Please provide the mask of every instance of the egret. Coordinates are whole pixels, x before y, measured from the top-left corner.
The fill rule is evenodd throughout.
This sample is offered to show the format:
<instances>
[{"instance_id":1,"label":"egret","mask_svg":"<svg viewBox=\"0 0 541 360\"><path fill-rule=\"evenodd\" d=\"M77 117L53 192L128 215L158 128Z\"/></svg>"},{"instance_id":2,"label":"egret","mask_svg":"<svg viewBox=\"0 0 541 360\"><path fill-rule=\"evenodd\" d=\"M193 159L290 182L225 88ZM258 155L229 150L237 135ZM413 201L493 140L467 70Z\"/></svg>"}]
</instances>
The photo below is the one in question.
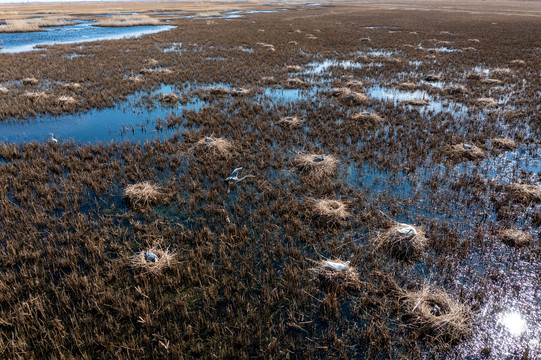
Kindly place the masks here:
<instances>
[{"instance_id":1,"label":"egret","mask_svg":"<svg viewBox=\"0 0 541 360\"><path fill-rule=\"evenodd\" d=\"M215 142L215 140L209 137L206 137L205 140L205 142L210 143L211 142Z\"/></svg>"},{"instance_id":2,"label":"egret","mask_svg":"<svg viewBox=\"0 0 541 360\"><path fill-rule=\"evenodd\" d=\"M50 141L55 142L53 143L57 143L58 141L55 137L54 139L54 135L53 133L49 133L49 134L51 137Z\"/></svg>"},{"instance_id":3,"label":"egret","mask_svg":"<svg viewBox=\"0 0 541 360\"><path fill-rule=\"evenodd\" d=\"M145 260L149 262L157 262L159 259L157 255L150 250L147 250L145 253Z\"/></svg>"},{"instance_id":4,"label":"egret","mask_svg":"<svg viewBox=\"0 0 541 360\"><path fill-rule=\"evenodd\" d=\"M240 172L243 168L241 167L233 170L231 174L223 181L227 184L228 184L228 192L230 191L230 187L229 186L233 183L237 183L247 178L252 177L256 177L253 175L247 175L243 177L239 178L238 176Z\"/></svg>"},{"instance_id":5,"label":"egret","mask_svg":"<svg viewBox=\"0 0 541 360\"><path fill-rule=\"evenodd\" d=\"M315 158L311 161L316 162L320 162L324 161L324 156L320 156Z\"/></svg>"},{"instance_id":6,"label":"egret","mask_svg":"<svg viewBox=\"0 0 541 360\"><path fill-rule=\"evenodd\" d=\"M463 144L463 148L468 150L472 149L472 146L468 144Z\"/></svg>"}]
</instances>

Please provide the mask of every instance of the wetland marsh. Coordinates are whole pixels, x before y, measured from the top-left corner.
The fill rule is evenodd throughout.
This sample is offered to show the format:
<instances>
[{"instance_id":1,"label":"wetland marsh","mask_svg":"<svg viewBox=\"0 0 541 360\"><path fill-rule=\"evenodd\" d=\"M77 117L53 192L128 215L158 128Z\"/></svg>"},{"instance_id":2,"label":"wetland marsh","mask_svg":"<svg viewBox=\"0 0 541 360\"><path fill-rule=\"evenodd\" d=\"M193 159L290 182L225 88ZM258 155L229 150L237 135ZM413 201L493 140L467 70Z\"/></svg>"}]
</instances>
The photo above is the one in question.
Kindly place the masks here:
<instances>
[{"instance_id":1,"label":"wetland marsh","mask_svg":"<svg viewBox=\"0 0 541 360\"><path fill-rule=\"evenodd\" d=\"M387 5L372 3L217 3L204 10L191 3L165 3L152 9L122 4L122 13L93 10L86 4L79 12L62 7L61 15L80 25L63 25L61 32L110 15L141 15L160 21L135 37L77 40L80 28L70 32L68 42L0 53L0 352L2 358L235 359L419 359L535 359L541 357L541 74L541 9L528 2L523 13L502 0L488 12L481 1L446 7L436 1ZM0 33L1 46L29 46L44 33ZM46 16L38 5L10 17ZM232 170L241 166L246 179L223 183ZM136 25L112 29L115 34L141 31ZM12 45L18 37L29 43Z\"/></svg>"}]
</instances>

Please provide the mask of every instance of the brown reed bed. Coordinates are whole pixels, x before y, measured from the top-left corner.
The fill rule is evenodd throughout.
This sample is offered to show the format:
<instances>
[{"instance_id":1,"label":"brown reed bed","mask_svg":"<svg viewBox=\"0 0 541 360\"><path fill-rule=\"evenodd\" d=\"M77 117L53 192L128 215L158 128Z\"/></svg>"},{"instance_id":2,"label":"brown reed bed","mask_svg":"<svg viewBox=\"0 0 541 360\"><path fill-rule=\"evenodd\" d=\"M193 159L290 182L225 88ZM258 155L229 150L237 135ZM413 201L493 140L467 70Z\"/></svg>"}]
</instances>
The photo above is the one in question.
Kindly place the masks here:
<instances>
[{"instance_id":1,"label":"brown reed bed","mask_svg":"<svg viewBox=\"0 0 541 360\"><path fill-rule=\"evenodd\" d=\"M442 289L436 287L424 285L420 290L414 291L402 291L401 300L404 305L404 314L403 319L406 325L416 332L421 337L442 345L452 345L457 343L471 335L473 326L471 311L463 304L453 299Z\"/></svg>"},{"instance_id":2,"label":"brown reed bed","mask_svg":"<svg viewBox=\"0 0 541 360\"><path fill-rule=\"evenodd\" d=\"M129 15L114 15L110 17L100 17L96 18L98 26L107 27L115 27L138 26L145 26L160 25L162 24L160 20L149 16L144 14L131 14Z\"/></svg>"}]
</instances>

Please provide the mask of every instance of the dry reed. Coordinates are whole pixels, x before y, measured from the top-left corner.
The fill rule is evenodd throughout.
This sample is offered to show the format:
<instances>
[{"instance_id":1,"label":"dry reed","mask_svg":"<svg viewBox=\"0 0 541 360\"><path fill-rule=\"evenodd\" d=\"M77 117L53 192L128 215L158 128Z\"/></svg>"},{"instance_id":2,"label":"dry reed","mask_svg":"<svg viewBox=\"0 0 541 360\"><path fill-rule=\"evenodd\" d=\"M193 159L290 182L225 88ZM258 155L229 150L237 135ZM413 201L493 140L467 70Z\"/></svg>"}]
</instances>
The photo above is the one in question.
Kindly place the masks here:
<instances>
[{"instance_id":1,"label":"dry reed","mask_svg":"<svg viewBox=\"0 0 541 360\"><path fill-rule=\"evenodd\" d=\"M98 23L97 26L106 27L115 27L138 26L145 26L160 25L161 21L159 19L153 18L147 15L139 14L134 14L132 15L116 15L109 17L101 17L96 19Z\"/></svg>"}]
</instances>

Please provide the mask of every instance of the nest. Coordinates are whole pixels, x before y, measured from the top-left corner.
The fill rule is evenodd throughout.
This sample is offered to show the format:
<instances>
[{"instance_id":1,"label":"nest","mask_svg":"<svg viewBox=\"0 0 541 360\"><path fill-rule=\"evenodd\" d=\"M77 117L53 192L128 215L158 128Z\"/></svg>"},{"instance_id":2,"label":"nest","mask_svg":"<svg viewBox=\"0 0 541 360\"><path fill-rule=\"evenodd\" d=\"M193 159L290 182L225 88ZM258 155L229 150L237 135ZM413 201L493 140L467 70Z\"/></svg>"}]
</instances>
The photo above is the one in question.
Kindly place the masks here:
<instances>
[{"instance_id":1,"label":"nest","mask_svg":"<svg viewBox=\"0 0 541 360\"><path fill-rule=\"evenodd\" d=\"M299 118L295 116L294 117L290 116L286 117L282 117L277 123L277 124L284 126L296 127L302 123L302 120Z\"/></svg>"},{"instance_id":2,"label":"nest","mask_svg":"<svg viewBox=\"0 0 541 360\"><path fill-rule=\"evenodd\" d=\"M459 143L461 144L456 144L447 148L446 152L449 157L455 160L465 159L470 160L476 160L484 158L486 156L486 152L474 145L467 144L463 143Z\"/></svg>"},{"instance_id":3,"label":"nest","mask_svg":"<svg viewBox=\"0 0 541 360\"><path fill-rule=\"evenodd\" d=\"M162 94L160 101L163 103L167 103L172 104L178 102L180 98L179 97L179 96L174 93L169 93L167 94Z\"/></svg>"},{"instance_id":4,"label":"nest","mask_svg":"<svg viewBox=\"0 0 541 360\"><path fill-rule=\"evenodd\" d=\"M517 60L513 60L509 63L516 66L522 66L526 65L526 62L524 60L516 59Z\"/></svg>"},{"instance_id":5,"label":"nest","mask_svg":"<svg viewBox=\"0 0 541 360\"><path fill-rule=\"evenodd\" d=\"M0 87L0 94L7 94L9 92L7 88L3 87Z\"/></svg>"},{"instance_id":6,"label":"nest","mask_svg":"<svg viewBox=\"0 0 541 360\"><path fill-rule=\"evenodd\" d=\"M168 68L165 68L157 70L157 73L162 74L171 74L174 72L170 69Z\"/></svg>"},{"instance_id":7,"label":"nest","mask_svg":"<svg viewBox=\"0 0 541 360\"><path fill-rule=\"evenodd\" d=\"M57 99L57 103L59 104L72 105L77 104L77 100L74 98L70 96L61 96Z\"/></svg>"},{"instance_id":8,"label":"nest","mask_svg":"<svg viewBox=\"0 0 541 360\"><path fill-rule=\"evenodd\" d=\"M347 209L346 205L340 201L336 200L323 199L317 200L311 200L312 204L312 208L314 216L318 221L326 225L331 226L341 226L344 222L351 214Z\"/></svg>"},{"instance_id":9,"label":"nest","mask_svg":"<svg viewBox=\"0 0 541 360\"><path fill-rule=\"evenodd\" d=\"M510 195L521 202L526 203L541 203L541 188L540 186L524 184L514 184L508 187Z\"/></svg>"},{"instance_id":10,"label":"nest","mask_svg":"<svg viewBox=\"0 0 541 360\"><path fill-rule=\"evenodd\" d=\"M526 246L530 244L533 239L532 235L522 231L514 229L508 229L500 232L498 236L501 241L506 245L512 247L518 248Z\"/></svg>"},{"instance_id":11,"label":"nest","mask_svg":"<svg viewBox=\"0 0 541 360\"><path fill-rule=\"evenodd\" d=\"M342 91L337 97L338 101L339 101L345 105L350 106L362 105L368 103L369 99L364 93L357 92L346 89L346 91Z\"/></svg>"},{"instance_id":12,"label":"nest","mask_svg":"<svg viewBox=\"0 0 541 360\"><path fill-rule=\"evenodd\" d=\"M151 59L147 61L146 66L153 67L155 67L159 65L159 62L158 61L154 59Z\"/></svg>"},{"instance_id":13,"label":"nest","mask_svg":"<svg viewBox=\"0 0 541 360\"><path fill-rule=\"evenodd\" d=\"M25 97L31 99L44 99L48 98L48 94L42 91L43 92L36 93L38 92L26 92L22 95Z\"/></svg>"},{"instance_id":14,"label":"nest","mask_svg":"<svg viewBox=\"0 0 541 360\"><path fill-rule=\"evenodd\" d=\"M398 87L399 90L404 90L411 91L417 89L417 85L411 82L403 82L399 84Z\"/></svg>"},{"instance_id":15,"label":"nest","mask_svg":"<svg viewBox=\"0 0 541 360\"><path fill-rule=\"evenodd\" d=\"M505 150L512 150L516 148L517 146L515 142L511 139L503 137L504 138L496 138L492 139L492 141L493 147Z\"/></svg>"},{"instance_id":16,"label":"nest","mask_svg":"<svg viewBox=\"0 0 541 360\"><path fill-rule=\"evenodd\" d=\"M222 96L230 94L230 90L224 87L220 87L214 86L206 89L206 93L209 95L216 96Z\"/></svg>"},{"instance_id":17,"label":"nest","mask_svg":"<svg viewBox=\"0 0 541 360\"><path fill-rule=\"evenodd\" d=\"M250 94L251 92L251 90L244 88L236 87L238 88L234 88L229 92L234 96L245 96Z\"/></svg>"},{"instance_id":18,"label":"nest","mask_svg":"<svg viewBox=\"0 0 541 360\"><path fill-rule=\"evenodd\" d=\"M427 240L423 231L422 228L406 224L397 223L374 239L377 248L389 253L393 257L399 260L406 261L412 261L421 257L427 245Z\"/></svg>"},{"instance_id":19,"label":"nest","mask_svg":"<svg viewBox=\"0 0 541 360\"><path fill-rule=\"evenodd\" d=\"M420 291L403 291L401 301L404 305L405 315L403 319L407 322L409 326L419 332L419 336L428 338L437 343L444 344L456 344L465 337L471 334L473 323L470 310L465 305L450 298L448 294L442 289L430 286L424 286Z\"/></svg>"},{"instance_id":20,"label":"nest","mask_svg":"<svg viewBox=\"0 0 541 360\"><path fill-rule=\"evenodd\" d=\"M469 73L466 75L466 79L471 80L481 80L482 76L482 74L477 72L472 72L474 73Z\"/></svg>"},{"instance_id":21,"label":"nest","mask_svg":"<svg viewBox=\"0 0 541 360\"><path fill-rule=\"evenodd\" d=\"M153 69L149 68L144 68L140 70L139 73L140 74L144 75L148 74L152 74L154 71Z\"/></svg>"},{"instance_id":22,"label":"nest","mask_svg":"<svg viewBox=\"0 0 541 360\"><path fill-rule=\"evenodd\" d=\"M448 95L455 95L464 94L468 91L467 90L464 86L460 85L450 85L452 86L445 87L444 92Z\"/></svg>"},{"instance_id":23,"label":"nest","mask_svg":"<svg viewBox=\"0 0 541 360\"><path fill-rule=\"evenodd\" d=\"M37 85L39 81L35 78L31 77L33 78L26 78L22 80L22 84L25 85Z\"/></svg>"},{"instance_id":24,"label":"nest","mask_svg":"<svg viewBox=\"0 0 541 360\"><path fill-rule=\"evenodd\" d=\"M310 260L317 264L308 270L314 274L315 279L322 288L337 292L346 291L359 291L361 283L357 270L349 264L349 261L345 262L338 260L325 260L317 261Z\"/></svg>"},{"instance_id":25,"label":"nest","mask_svg":"<svg viewBox=\"0 0 541 360\"><path fill-rule=\"evenodd\" d=\"M277 83L276 79L272 76L263 76L265 77L261 77L261 82L266 85L273 85L277 84Z\"/></svg>"},{"instance_id":26,"label":"nest","mask_svg":"<svg viewBox=\"0 0 541 360\"><path fill-rule=\"evenodd\" d=\"M133 268L140 269L145 273L149 273L155 275L159 274L168 268L172 267L176 262L176 253L165 250L155 247L146 250L140 251L131 257L130 261ZM150 251L158 257L158 261L149 261L145 255L146 251Z\"/></svg>"},{"instance_id":27,"label":"nest","mask_svg":"<svg viewBox=\"0 0 541 360\"><path fill-rule=\"evenodd\" d=\"M275 49L274 45L260 42L257 42L256 45L265 48L270 51L275 51Z\"/></svg>"},{"instance_id":28,"label":"nest","mask_svg":"<svg viewBox=\"0 0 541 360\"><path fill-rule=\"evenodd\" d=\"M502 81L498 79L490 78L485 78L487 79L483 79L481 82L485 84L496 85L502 84Z\"/></svg>"},{"instance_id":29,"label":"nest","mask_svg":"<svg viewBox=\"0 0 541 360\"><path fill-rule=\"evenodd\" d=\"M231 143L227 140L223 138L204 137L198 141L195 145L195 149L199 155L207 154L207 155L227 157L230 156L230 152L232 147Z\"/></svg>"},{"instance_id":30,"label":"nest","mask_svg":"<svg viewBox=\"0 0 541 360\"><path fill-rule=\"evenodd\" d=\"M510 75L511 73L511 69L507 68L495 68L491 70L491 73L497 75Z\"/></svg>"},{"instance_id":31,"label":"nest","mask_svg":"<svg viewBox=\"0 0 541 360\"><path fill-rule=\"evenodd\" d=\"M353 79L350 80L349 80L345 83L345 87L351 90L357 91L358 92L362 92L363 88L363 84L362 81Z\"/></svg>"},{"instance_id":32,"label":"nest","mask_svg":"<svg viewBox=\"0 0 541 360\"><path fill-rule=\"evenodd\" d=\"M492 98L479 98L475 100L475 104L487 108L497 107L498 105L498 103Z\"/></svg>"},{"instance_id":33,"label":"nest","mask_svg":"<svg viewBox=\"0 0 541 360\"><path fill-rule=\"evenodd\" d=\"M284 87L289 89L304 88L305 88L309 87L309 83L306 82L301 79L297 78L287 78L283 83Z\"/></svg>"},{"instance_id":34,"label":"nest","mask_svg":"<svg viewBox=\"0 0 541 360\"><path fill-rule=\"evenodd\" d=\"M139 204L145 205L154 204L163 198L164 194L161 192L161 188L158 186L149 182L141 182L143 183L138 183L127 186L124 191L124 196L128 199L130 203L134 205Z\"/></svg>"},{"instance_id":35,"label":"nest","mask_svg":"<svg viewBox=\"0 0 541 360\"><path fill-rule=\"evenodd\" d=\"M143 79L139 77L133 76L129 76L127 79L127 81L135 83L139 83L143 81Z\"/></svg>"},{"instance_id":36,"label":"nest","mask_svg":"<svg viewBox=\"0 0 541 360\"><path fill-rule=\"evenodd\" d=\"M360 112L353 115L352 119L357 121L361 123L367 127L372 127L377 126L381 124L385 121L382 117L375 113L364 112Z\"/></svg>"},{"instance_id":37,"label":"nest","mask_svg":"<svg viewBox=\"0 0 541 360\"><path fill-rule=\"evenodd\" d=\"M423 80L427 82L436 82L441 80L440 76L433 74L428 74L423 76L422 75L422 80Z\"/></svg>"},{"instance_id":38,"label":"nest","mask_svg":"<svg viewBox=\"0 0 541 360\"><path fill-rule=\"evenodd\" d=\"M69 90L76 91L81 89L81 84L77 83L65 83L67 84L63 84L63 87Z\"/></svg>"},{"instance_id":39,"label":"nest","mask_svg":"<svg viewBox=\"0 0 541 360\"><path fill-rule=\"evenodd\" d=\"M416 106L425 106L429 104L428 101L427 101L423 99L409 99L411 100L402 101L401 103L405 105Z\"/></svg>"},{"instance_id":40,"label":"nest","mask_svg":"<svg viewBox=\"0 0 541 360\"><path fill-rule=\"evenodd\" d=\"M298 155L295 161L298 169L304 174L317 178L321 178L331 176L336 172L338 160L334 157L329 155L311 154L305 154L303 155Z\"/></svg>"},{"instance_id":41,"label":"nest","mask_svg":"<svg viewBox=\"0 0 541 360\"><path fill-rule=\"evenodd\" d=\"M297 65L288 65L290 66L286 66L286 71L289 72L300 72L302 70L301 66Z\"/></svg>"}]
</instances>

